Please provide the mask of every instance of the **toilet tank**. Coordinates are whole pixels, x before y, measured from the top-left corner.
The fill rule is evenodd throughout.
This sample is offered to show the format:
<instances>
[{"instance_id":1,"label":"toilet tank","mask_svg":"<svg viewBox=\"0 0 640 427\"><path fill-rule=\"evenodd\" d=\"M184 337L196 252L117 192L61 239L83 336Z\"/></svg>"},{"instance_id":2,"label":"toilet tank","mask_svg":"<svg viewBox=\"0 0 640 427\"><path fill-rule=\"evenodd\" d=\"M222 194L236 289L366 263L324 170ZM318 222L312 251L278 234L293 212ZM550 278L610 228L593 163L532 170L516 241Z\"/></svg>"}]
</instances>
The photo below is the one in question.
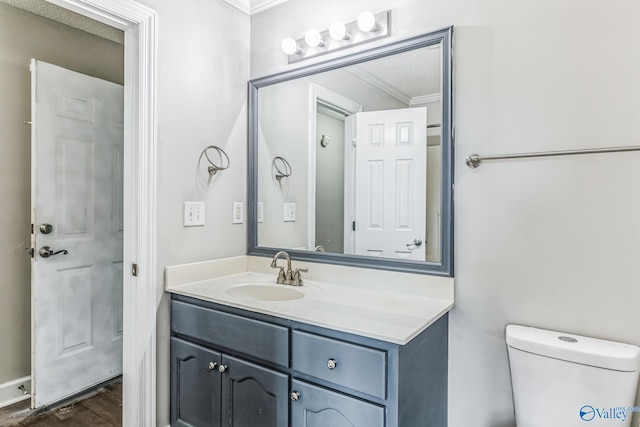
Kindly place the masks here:
<instances>
[{"instance_id":1,"label":"toilet tank","mask_svg":"<svg viewBox=\"0 0 640 427\"><path fill-rule=\"evenodd\" d=\"M626 427L631 425L640 369L640 348L636 346L581 336L517 325L507 325L506 338L510 364L517 427L586 427L615 426Z\"/></svg>"}]
</instances>

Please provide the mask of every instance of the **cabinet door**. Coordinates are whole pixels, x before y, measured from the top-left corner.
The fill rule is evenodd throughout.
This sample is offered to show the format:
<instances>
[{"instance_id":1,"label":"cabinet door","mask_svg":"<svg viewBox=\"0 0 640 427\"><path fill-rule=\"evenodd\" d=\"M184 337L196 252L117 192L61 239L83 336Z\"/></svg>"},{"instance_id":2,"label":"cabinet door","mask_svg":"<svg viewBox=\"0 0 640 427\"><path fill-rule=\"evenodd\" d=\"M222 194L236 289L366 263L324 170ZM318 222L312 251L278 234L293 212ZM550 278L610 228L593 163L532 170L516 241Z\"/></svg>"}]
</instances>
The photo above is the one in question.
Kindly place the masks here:
<instances>
[{"instance_id":1,"label":"cabinet door","mask_svg":"<svg viewBox=\"0 0 640 427\"><path fill-rule=\"evenodd\" d=\"M222 425L226 427L288 427L288 376L284 374L223 354L222 362L225 372L221 375L222 387Z\"/></svg>"},{"instance_id":2,"label":"cabinet door","mask_svg":"<svg viewBox=\"0 0 640 427\"><path fill-rule=\"evenodd\" d=\"M292 395L296 396L297 400L291 403L292 427L384 427L385 408L366 402L297 380L292 380Z\"/></svg>"},{"instance_id":3,"label":"cabinet door","mask_svg":"<svg viewBox=\"0 0 640 427\"><path fill-rule=\"evenodd\" d=\"M218 366L221 360L221 354L200 346L171 337L171 427L199 427L220 426L221 415L220 411L221 393L220 375L218 371Z\"/></svg>"}]
</instances>

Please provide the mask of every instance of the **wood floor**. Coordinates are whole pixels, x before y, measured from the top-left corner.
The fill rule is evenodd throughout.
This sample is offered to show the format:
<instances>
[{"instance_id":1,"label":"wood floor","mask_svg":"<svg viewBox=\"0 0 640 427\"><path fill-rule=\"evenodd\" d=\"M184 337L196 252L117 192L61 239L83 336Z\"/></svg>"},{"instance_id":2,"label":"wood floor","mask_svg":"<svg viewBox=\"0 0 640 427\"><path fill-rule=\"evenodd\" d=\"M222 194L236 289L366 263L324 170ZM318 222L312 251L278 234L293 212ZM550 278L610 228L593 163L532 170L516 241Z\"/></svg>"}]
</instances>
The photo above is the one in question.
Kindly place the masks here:
<instances>
[{"instance_id":1,"label":"wood floor","mask_svg":"<svg viewBox=\"0 0 640 427\"><path fill-rule=\"evenodd\" d=\"M105 386L89 394L85 399L42 413L32 413L28 410L29 400L0 410L0 426L54 427L58 426L73 427L89 426L104 427L122 427L122 385L119 381Z\"/></svg>"}]
</instances>

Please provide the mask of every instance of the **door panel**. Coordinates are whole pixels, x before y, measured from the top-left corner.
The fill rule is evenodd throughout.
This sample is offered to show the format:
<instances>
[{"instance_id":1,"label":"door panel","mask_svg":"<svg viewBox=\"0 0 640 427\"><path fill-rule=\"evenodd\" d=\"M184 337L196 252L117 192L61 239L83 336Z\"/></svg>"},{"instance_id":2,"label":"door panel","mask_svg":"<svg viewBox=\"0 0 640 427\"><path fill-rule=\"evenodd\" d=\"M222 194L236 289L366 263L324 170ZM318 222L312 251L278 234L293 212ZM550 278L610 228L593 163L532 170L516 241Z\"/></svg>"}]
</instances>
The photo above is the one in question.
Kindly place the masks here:
<instances>
[{"instance_id":1,"label":"door panel","mask_svg":"<svg viewBox=\"0 0 640 427\"><path fill-rule=\"evenodd\" d=\"M114 111L123 112L123 86L64 69L41 61L32 60L32 220L34 227L31 246L36 250L32 262L32 407L40 407L71 396L122 373L122 184L123 129L114 118ZM40 224L52 224L51 232L40 231Z\"/></svg>"},{"instance_id":2,"label":"door panel","mask_svg":"<svg viewBox=\"0 0 640 427\"><path fill-rule=\"evenodd\" d=\"M382 427L386 424L384 418L385 408L369 403L294 379L292 383L292 390L299 393L299 399L291 404L292 426L301 427Z\"/></svg>"},{"instance_id":3,"label":"door panel","mask_svg":"<svg viewBox=\"0 0 640 427\"><path fill-rule=\"evenodd\" d=\"M221 357L220 353L171 337L171 394L172 398L171 413L171 426L191 427L220 426L221 418L220 408L221 390L220 375L217 370ZM211 362L216 365L210 366Z\"/></svg>"},{"instance_id":4,"label":"door panel","mask_svg":"<svg viewBox=\"0 0 640 427\"><path fill-rule=\"evenodd\" d=\"M355 254L384 257L421 260L425 260L426 216L426 127L427 113L426 108L412 108L408 109L356 113L355 183L355 231L354 236Z\"/></svg>"},{"instance_id":5,"label":"door panel","mask_svg":"<svg viewBox=\"0 0 640 427\"><path fill-rule=\"evenodd\" d=\"M228 367L227 371L222 374L222 414L223 426L236 427L288 427L288 376L284 374L229 356L224 355L222 364Z\"/></svg>"}]
</instances>

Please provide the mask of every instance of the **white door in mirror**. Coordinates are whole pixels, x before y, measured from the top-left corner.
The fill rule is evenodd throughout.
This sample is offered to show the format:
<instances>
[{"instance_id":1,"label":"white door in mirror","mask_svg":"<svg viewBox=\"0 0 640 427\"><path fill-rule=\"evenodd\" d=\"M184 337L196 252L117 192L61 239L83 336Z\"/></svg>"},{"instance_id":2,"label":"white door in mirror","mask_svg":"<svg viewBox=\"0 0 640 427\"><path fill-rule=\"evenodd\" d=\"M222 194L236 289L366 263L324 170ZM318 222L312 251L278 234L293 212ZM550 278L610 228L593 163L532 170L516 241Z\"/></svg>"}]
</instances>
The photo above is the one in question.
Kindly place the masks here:
<instances>
[{"instance_id":1,"label":"white door in mirror","mask_svg":"<svg viewBox=\"0 0 640 427\"><path fill-rule=\"evenodd\" d=\"M356 113L355 181L355 224L353 233L355 254L400 259L425 260L426 212L426 135L427 111L425 107Z\"/></svg>"}]
</instances>

